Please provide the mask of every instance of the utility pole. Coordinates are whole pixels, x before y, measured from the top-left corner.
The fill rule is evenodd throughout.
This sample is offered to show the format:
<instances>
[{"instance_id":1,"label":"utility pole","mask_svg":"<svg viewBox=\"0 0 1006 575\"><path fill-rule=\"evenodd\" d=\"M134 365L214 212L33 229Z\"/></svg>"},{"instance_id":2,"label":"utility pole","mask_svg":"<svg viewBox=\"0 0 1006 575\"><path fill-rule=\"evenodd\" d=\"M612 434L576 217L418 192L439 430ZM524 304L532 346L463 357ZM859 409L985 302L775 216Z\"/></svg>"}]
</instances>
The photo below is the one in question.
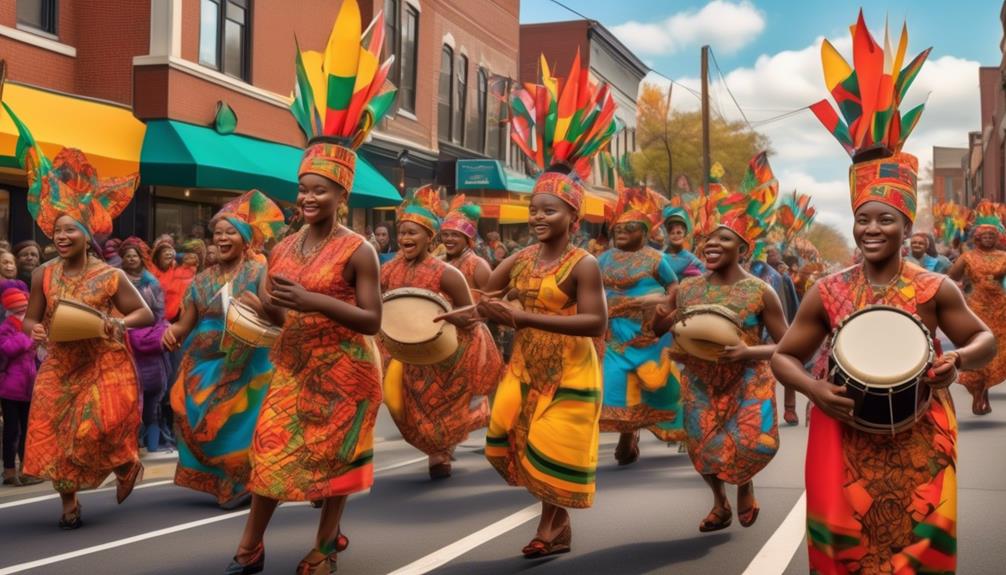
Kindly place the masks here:
<instances>
[{"instance_id":1,"label":"utility pole","mask_svg":"<svg viewBox=\"0 0 1006 575\"><path fill-rule=\"evenodd\" d=\"M711 168L710 159L710 128L708 78L708 66L709 46L706 45L701 48L701 103L702 125L702 144L703 172L702 176L703 186L703 193L708 195L710 187L710 172Z\"/></svg>"}]
</instances>

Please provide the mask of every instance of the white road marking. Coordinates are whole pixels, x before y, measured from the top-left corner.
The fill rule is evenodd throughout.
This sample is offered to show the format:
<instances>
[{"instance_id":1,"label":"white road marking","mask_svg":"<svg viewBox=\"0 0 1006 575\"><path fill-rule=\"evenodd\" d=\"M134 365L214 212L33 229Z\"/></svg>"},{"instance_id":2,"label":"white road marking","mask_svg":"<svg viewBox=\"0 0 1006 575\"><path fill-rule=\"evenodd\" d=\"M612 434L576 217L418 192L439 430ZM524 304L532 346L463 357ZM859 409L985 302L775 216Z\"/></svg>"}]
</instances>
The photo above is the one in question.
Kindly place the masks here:
<instances>
[{"instance_id":1,"label":"white road marking","mask_svg":"<svg viewBox=\"0 0 1006 575\"><path fill-rule=\"evenodd\" d=\"M453 543L392 572L388 575L422 575L444 565L452 560L485 543L539 516L541 512L541 505L536 503L527 507Z\"/></svg>"},{"instance_id":2,"label":"white road marking","mask_svg":"<svg viewBox=\"0 0 1006 575\"><path fill-rule=\"evenodd\" d=\"M0 509L22 506L33 503L60 498L58 493L49 494L23 499L0 504ZM134 487L134 491L157 486L172 484L174 480L160 480L147 483L142 483ZM97 489L82 491L77 495L85 495L110 491L116 489L116 487L106 487Z\"/></svg>"},{"instance_id":3,"label":"white road marking","mask_svg":"<svg viewBox=\"0 0 1006 575\"><path fill-rule=\"evenodd\" d=\"M782 575L790 564L794 555L800 547L805 535L806 521L806 492L803 492L792 509L774 533L765 544L745 570L742 575Z\"/></svg>"},{"instance_id":4,"label":"white road marking","mask_svg":"<svg viewBox=\"0 0 1006 575\"><path fill-rule=\"evenodd\" d=\"M14 565L0 569L0 575L8 575L92 554L142 541L199 527L246 515L250 512L246 509L189 522L85 548L53 556ZM374 475L428 460L426 455L375 469ZM306 505L306 501L284 505L284 507L300 505ZM145 484L149 486L154 484Z\"/></svg>"}]
</instances>

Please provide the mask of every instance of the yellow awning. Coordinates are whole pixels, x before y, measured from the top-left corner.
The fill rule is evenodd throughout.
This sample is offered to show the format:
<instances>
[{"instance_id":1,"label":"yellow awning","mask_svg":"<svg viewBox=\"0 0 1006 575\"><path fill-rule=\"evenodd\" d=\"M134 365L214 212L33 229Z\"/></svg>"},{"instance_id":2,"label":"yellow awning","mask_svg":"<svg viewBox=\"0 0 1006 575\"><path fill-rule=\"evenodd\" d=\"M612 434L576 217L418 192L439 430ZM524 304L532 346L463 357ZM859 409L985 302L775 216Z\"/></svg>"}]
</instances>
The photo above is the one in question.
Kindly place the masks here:
<instances>
[{"instance_id":1,"label":"yellow awning","mask_svg":"<svg viewBox=\"0 0 1006 575\"><path fill-rule=\"evenodd\" d=\"M27 126L48 157L52 158L64 147L74 147L82 150L97 170L100 177L122 176L139 171L140 154L147 125L135 118L130 108L55 93L37 88L6 82L3 88L3 99ZM18 136L17 129L6 113L0 114L0 156L13 157Z\"/></svg>"},{"instance_id":2,"label":"yellow awning","mask_svg":"<svg viewBox=\"0 0 1006 575\"><path fill-rule=\"evenodd\" d=\"M589 221L596 222L603 222L605 217L605 208L610 202L598 195L589 192L584 196L583 217Z\"/></svg>"},{"instance_id":3,"label":"yellow awning","mask_svg":"<svg viewBox=\"0 0 1006 575\"><path fill-rule=\"evenodd\" d=\"M529 216L528 206L519 204L501 204L499 207L499 224L527 224Z\"/></svg>"}]
</instances>

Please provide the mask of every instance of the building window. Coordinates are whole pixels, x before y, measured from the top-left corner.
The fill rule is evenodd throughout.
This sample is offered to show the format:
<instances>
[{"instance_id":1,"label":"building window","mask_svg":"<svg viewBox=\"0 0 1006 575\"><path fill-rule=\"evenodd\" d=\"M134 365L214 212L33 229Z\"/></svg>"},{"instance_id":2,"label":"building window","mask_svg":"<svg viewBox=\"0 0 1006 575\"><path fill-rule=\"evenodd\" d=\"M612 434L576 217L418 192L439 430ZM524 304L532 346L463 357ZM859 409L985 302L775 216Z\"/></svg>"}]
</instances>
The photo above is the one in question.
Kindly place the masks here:
<instances>
[{"instance_id":1,"label":"building window","mask_svg":"<svg viewBox=\"0 0 1006 575\"><path fill-rule=\"evenodd\" d=\"M474 124L474 138L471 138L471 142L472 148L484 154L486 153L486 139L488 118L487 114L488 94L488 75L485 69L480 67L478 71L477 80L477 100L476 104L477 112Z\"/></svg>"},{"instance_id":2,"label":"building window","mask_svg":"<svg viewBox=\"0 0 1006 575\"><path fill-rule=\"evenodd\" d=\"M415 113L417 66L417 44L419 29L419 12L415 7L408 5L403 8L401 0L386 0L384 9L385 25L384 54L385 58L393 54L395 58L387 78L398 87L399 93L397 102L400 109Z\"/></svg>"},{"instance_id":3,"label":"building window","mask_svg":"<svg viewBox=\"0 0 1006 575\"><path fill-rule=\"evenodd\" d=\"M465 55L460 55L457 62L456 79L455 83L457 94L454 109L455 115L452 127L452 141L461 145L465 145L465 135L467 91L467 81L468 59Z\"/></svg>"},{"instance_id":4,"label":"building window","mask_svg":"<svg viewBox=\"0 0 1006 575\"><path fill-rule=\"evenodd\" d=\"M384 10L385 35L384 38L384 58L394 55L395 59L389 72L388 79L397 86L399 78L401 62L399 45L400 39L400 16L401 14L399 0L386 0Z\"/></svg>"},{"instance_id":5,"label":"building window","mask_svg":"<svg viewBox=\"0 0 1006 575\"><path fill-rule=\"evenodd\" d=\"M200 38L199 59L200 64L219 70L228 75L244 80L248 80L248 56L249 48L250 0L201 0Z\"/></svg>"},{"instance_id":6,"label":"building window","mask_svg":"<svg viewBox=\"0 0 1006 575\"><path fill-rule=\"evenodd\" d=\"M453 68L454 64L453 51L450 47L446 45L442 47L438 93L438 138L446 141L451 139L454 110L453 77Z\"/></svg>"},{"instance_id":7,"label":"building window","mask_svg":"<svg viewBox=\"0 0 1006 575\"><path fill-rule=\"evenodd\" d=\"M18 24L22 24L46 33L55 35L57 32L57 14L58 0L16 0L16 16Z\"/></svg>"}]
</instances>

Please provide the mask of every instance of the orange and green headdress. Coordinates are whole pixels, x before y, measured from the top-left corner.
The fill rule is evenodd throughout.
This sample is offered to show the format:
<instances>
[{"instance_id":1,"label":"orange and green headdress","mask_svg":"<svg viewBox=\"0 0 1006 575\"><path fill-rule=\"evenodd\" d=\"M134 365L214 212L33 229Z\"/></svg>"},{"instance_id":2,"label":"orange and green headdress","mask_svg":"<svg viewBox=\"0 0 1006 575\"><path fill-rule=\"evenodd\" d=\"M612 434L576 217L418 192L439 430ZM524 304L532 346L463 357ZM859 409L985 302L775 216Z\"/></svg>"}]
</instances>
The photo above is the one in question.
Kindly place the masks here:
<instances>
[{"instance_id":1,"label":"orange and green headdress","mask_svg":"<svg viewBox=\"0 0 1006 575\"><path fill-rule=\"evenodd\" d=\"M763 151L757 154L750 160L739 191L731 194L716 203L715 207L720 216L715 227L725 227L734 232L746 242L755 258L760 257L763 246L760 240L772 226L776 218L775 208L779 184L768 162L767 153Z\"/></svg>"},{"instance_id":2,"label":"orange and green headdress","mask_svg":"<svg viewBox=\"0 0 1006 575\"><path fill-rule=\"evenodd\" d=\"M606 214L609 226L613 226L624 223L637 222L642 224L649 230L659 227L662 217L662 208L668 201L654 191L644 188L633 187L619 189L619 197L615 208Z\"/></svg>"},{"instance_id":3,"label":"orange and green headdress","mask_svg":"<svg viewBox=\"0 0 1006 575\"><path fill-rule=\"evenodd\" d=\"M429 231L431 235L436 235L440 230L443 216L438 189L432 185L426 185L417 189L402 202L397 211L397 222L412 222L417 224Z\"/></svg>"},{"instance_id":4,"label":"orange and green headdress","mask_svg":"<svg viewBox=\"0 0 1006 575\"><path fill-rule=\"evenodd\" d=\"M982 200L975 208L972 214L970 225L970 236L976 236L985 231L993 231L1001 235L1006 233L1002 220L1002 216L1004 205L986 200Z\"/></svg>"},{"instance_id":5,"label":"orange and green headdress","mask_svg":"<svg viewBox=\"0 0 1006 575\"><path fill-rule=\"evenodd\" d=\"M578 51L566 78L553 77L544 56L541 56L542 84L526 84L511 97L511 137L521 150L543 173L537 178L532 194L551 194L561 199L579 213L584 193L583 180L590 174L593 156L605 148L617 129L614 113L616 105L607 85L598 86L590 80L588 69L580 66L580 56Z\"/></svg>"},{"instance_id":6,"label":"orange and green headdress","mask_svg":"<svg viewBox=\"0 0 1006 575\"><path fill-rule=\"evenodd\" d=\"M900 108L902 100L919 72L931 49L926 49L902 68L908 44L907 26L903 26L897 48L893 49L886 27L883 47L876 42L867 28L861 9L857 22L852 28L853 52L853 66L849 65L827 39L822 44L822 60L825 82L842 114L842 120L826 99L811 106L812 111L852 158L854 163L850 169L850 184L853 211L869 201L878 201L893 207L914 222L917 206L917 158L901 151L905 142L919 120L924 103L902 114Z\"/></svg>"},{"instance_id":7,"label":"orange and green headdress","mask_svg":"<svg viewBox=\"0 0 1006 575\"><path fill-rule=\"evenodd\" d=\"M459 232L468 237L470 241L474 241L477 235L477 226L482 212L481 207L473 203L465 201L465 195L461 194L454 197L449 207L449 211L445 217L440 230L451 230Z\"/></svg>"},{"instance_id":8,"label":"orange and green headdress","mask_svg":"<svg viewBox=\"0 0 1006 575\"><path fill-rule=\"evenodd\" d=\"M952 202L935 202L932 207L935 234L944 244L951 245L955 240L963 241L970 220L972 216L971 210L959 204Z\"/></svg>"},{"instance_id":9,"label":"orange and green headdress","mask_svg":"<svg viewBox=\"0 0 1006 575\"><path fill-rule=\"evenodd\" d=\"M349 192L352 188L356 159L356 150L392 106L397 90L387 79L394 57L380 63L385 30L383 13L379 13L366 31L361 34L361 16L357 0L343 0L324 53L297 49L295 95L290 109L309 142L302 159L298 175L317 174L336 182Z\"/></svg>"},{"instance_id":10,"label":"orange and green headdress","mask_svg":"<svg viewBox=\"0 0 1006 575\"><path fill-rule=\"evenodd\" d=\"M794 190L791 195L785 196L776 211L776 226L780 229L784 245L787 246L791 244L798 234L810 229L816 214L815 208L810 205L811 199L808 194L801 194Z\"/></svg>"},{"instance_id":11,"label":"orange and green headdress","mask_svg":"<svg viewBox=\"0 0 1006 575\"><path fill-rule=\"evenodd\" d=\"M226 203L214 217L214 220L225 219L235 227L247 246L254 250L259 250L270 239L278 237L285 227L284 215L280 207L259 190L252 190Z\"/></svg>"}]
</instances>

